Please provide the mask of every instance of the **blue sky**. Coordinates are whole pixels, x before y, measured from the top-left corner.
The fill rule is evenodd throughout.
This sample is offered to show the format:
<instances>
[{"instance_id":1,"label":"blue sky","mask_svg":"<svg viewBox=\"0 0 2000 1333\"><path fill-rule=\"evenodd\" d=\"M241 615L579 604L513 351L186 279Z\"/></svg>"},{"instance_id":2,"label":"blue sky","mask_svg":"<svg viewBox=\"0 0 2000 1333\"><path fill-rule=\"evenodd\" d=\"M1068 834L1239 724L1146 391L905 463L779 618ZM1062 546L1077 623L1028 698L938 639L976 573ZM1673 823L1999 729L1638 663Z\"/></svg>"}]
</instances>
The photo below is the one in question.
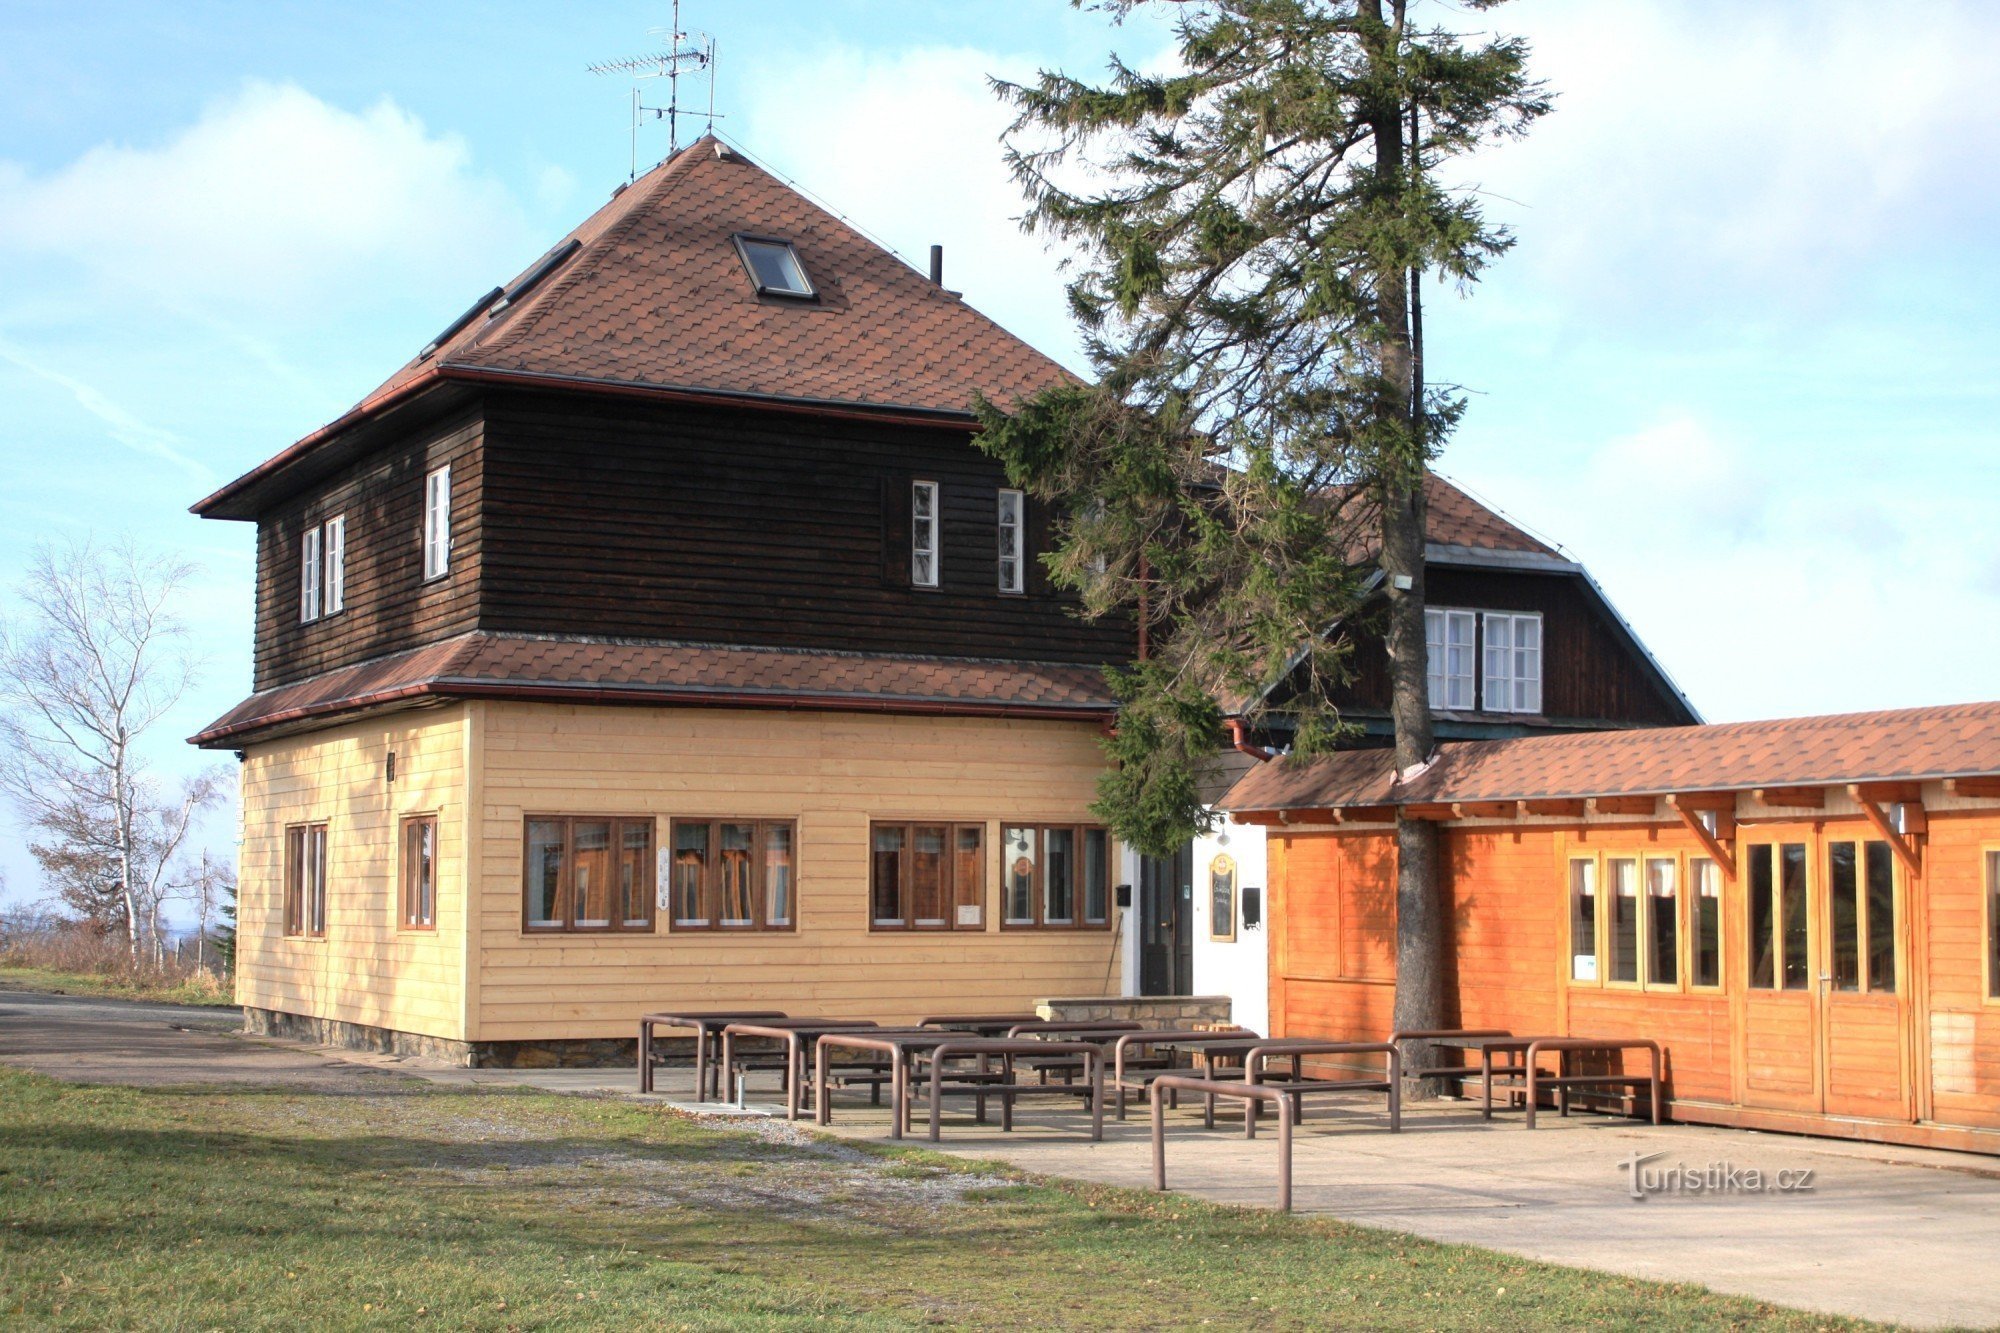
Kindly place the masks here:
<instances>
[{"instance_id":1,"label":"blue sky","mask_svg":"<svg viewBox=\"0 0 2000 1333\"><path fill-rule=\"evenodd\" d=\"M1471 297L1436 291L1429 309L1432 374L1466 385L1473 406L1441 469L1586 561L1698 706L1713 720L2000 697L2000 373L1996 373L2000 198L2000 7L1945 0L1898 27L1878 4L1781 0L1752 7L1687 0L1523 0L1471 20L1526 34L1561 101L1532 137L1468 165L1463 177L1521 242ZM0 21L0 587L14 584L35 542L61 534L129 532L202 564L187 611L209 669L172 726L182 736L241 697L249 677L251 531L189 518L187 504L346 408L490 285L524 266L626 176L628 83L586 74L587 62L649 50L666 5L182 3L170 6L11 1ZM1012 224L1019 206L994 144L1004 120L982 77L1098 67L1113 35L1057 0L696 2L683 20L718 37L723 131L912 258L943 242L951 284L1022 336L1073 362L1054 257ZM0 815L0 865L17 899L34 891L16 831ZM1122 50L1157 59L1160 31L1140 25L1115 36ZM163 766L201 762L163 742Z\"/></svg>"}]
</instances>

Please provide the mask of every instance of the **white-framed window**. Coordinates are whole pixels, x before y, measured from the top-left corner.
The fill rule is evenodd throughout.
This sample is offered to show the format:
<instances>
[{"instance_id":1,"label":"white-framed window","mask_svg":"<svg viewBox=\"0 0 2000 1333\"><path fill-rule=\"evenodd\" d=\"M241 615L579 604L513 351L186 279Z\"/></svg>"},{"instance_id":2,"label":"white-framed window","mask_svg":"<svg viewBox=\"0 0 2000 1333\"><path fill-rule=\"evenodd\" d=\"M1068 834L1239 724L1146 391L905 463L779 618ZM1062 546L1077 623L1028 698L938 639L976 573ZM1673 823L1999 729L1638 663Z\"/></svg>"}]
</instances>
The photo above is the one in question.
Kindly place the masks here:
<instances>
[{"instance_id":1,"label":"white-framed window","mask_svg":"<svg viewBox=\"0 0 2000 1333\"><path fill-rule=\"evenodd\" d=\"M1002 489L998 491L996 520L998 560L997 578L999 590L1008 593L1020 593L1025 591L1025 574L1022 537L1024 506L1023 494L1020 490Z\"/></svg>"},{"instance_id":2,"label":"white-framed window","mask_svg":"<svg viewBox=\"0 0 2000 1333\"><path fill-rule=\"evenodd\" d=\"M1538 713L1542 708L1542 617L1538 614L1487 612L1481 616L1485 640L1484 663L1484 708L1488 711Z\"/></svg>"},{"instance_id":3,"label":"white-framed window","mask_svg":"<svg viewBox=\"0 0 2000 1333\"><path fill-rule=\"evenodd\" d=\"M1436 709L1470 710L1475 707L1475 615L1470 611L1427 607L1425 614L1429 693L1431 705Z\"/></svg>"},{"instance_id":4,"label":"white-framed window","mask_svg":"<svg viewBox=\"0 0 2000 1333\"><path fill-rule=\"evenodd\" d=\"M442 577L448 572L451 540L450 523L451 482L449 464L429 472L425 481L423 577L428 580Z\"/></svg>"},{"instance_id":5,"label":"white-framed window","mask_svg":"<svg viewBox=\"0 0 2000 1333\"><path fill-rule=\"evenodd\" d=\"M939 586L940 573L938 484L933 481L918 480L912 483L911 524L911 582L915 587L934 588Z\"/></svg>"},{"instance_id":6,"label":"white-framed window","mask_svg":"<svg viewBox=\"0 0 2000 1333\"><path fill-rule=\"evenodd\" d=\"M305 530L302 536L300 564L300 617L302 624L317 620L321 614L322 530L317 524Z\"/></svg>"},{"instance_id":7,"label":"white-framed window","mask_svg":"<svg viewBox=\"0 0 2000 1333\"><path fill-rule=\"evenodd\" d=\"M323 609L326 616L344 611L344 580L345 524L344 515L336 515L324 523L323 550Z\"/></svg>"}]
</instances>

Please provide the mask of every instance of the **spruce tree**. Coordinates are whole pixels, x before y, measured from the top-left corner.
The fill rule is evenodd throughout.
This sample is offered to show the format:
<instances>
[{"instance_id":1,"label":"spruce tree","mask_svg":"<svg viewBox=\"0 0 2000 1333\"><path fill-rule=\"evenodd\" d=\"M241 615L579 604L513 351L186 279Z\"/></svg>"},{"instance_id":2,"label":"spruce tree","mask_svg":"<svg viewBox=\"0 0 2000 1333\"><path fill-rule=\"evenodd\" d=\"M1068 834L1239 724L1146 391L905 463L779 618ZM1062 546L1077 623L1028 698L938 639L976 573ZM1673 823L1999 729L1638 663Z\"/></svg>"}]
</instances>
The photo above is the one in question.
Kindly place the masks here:
<instances>
[{"instance_id":1,"label":"spruce tree","mask_svg":"<svg viewBox=\"0 0 2000 1333\"><path fill-rule=\"evenodd\" d=\"M1469 194L1440 184L1437 167L1525 129L1550 106L1520 40L1419 25L1404 0L1075 0L1120 22L1141 9L1173 13L1178 68L1154 74L1113 56L1103 83L1045 70L1032 84L994 84L1017 113L1006 154L1029 203L1023 221L1079 254L1067 292L1097 378L1007 405L979 402L983 443L1018 484L1062 508L1059 541L1045 561L1055 582L1080 592L1087 616L1136 616L1144 650L1135 666L1113 674L1122 709L1096 811L1122 838L1162 856L1208 825L1196 778L1218 745L1225 712L1287 735L1292 761L1327 751L1351 731L1332 702L1352 647L1341 627L1379 594L1390 667L1396 765L1409 771L1432 757L1424 639L1424 475L1464 410L1458 395L1425 382L1420 280L1469 285L1512 241ZM1434 825L1399 821L1397 1026L1442 1027L1447 987ZM1461 0L1443 15L1493 8L1504 0ZM1282 678L1282 703L1259 701Z\"/></svg>"}]
</instances>

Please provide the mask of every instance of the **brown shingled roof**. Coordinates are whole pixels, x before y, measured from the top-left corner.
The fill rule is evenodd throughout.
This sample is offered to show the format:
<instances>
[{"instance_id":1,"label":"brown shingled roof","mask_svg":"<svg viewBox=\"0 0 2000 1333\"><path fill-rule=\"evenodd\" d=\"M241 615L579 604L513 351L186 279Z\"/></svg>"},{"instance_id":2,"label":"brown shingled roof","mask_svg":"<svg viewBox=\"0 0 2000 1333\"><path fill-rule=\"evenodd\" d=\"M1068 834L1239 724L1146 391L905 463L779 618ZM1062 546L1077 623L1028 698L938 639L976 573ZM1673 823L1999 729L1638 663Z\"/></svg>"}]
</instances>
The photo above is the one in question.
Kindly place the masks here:
<instances>
[{"instance_id":1,"label":"brown shingled roof","mask_svg":"<svg viewBox=\"0 0 2000 1333\"><path fill-rule=\"evenodd\" d=\"M191 739L198 746L225 747L277 728L298 729L362 709L455 698L511 698L588 703L663 703L742 707L1096 719L1108 718L1115 708L1100 671L1090 665L962 659L652 642L641 643L473 633L252 695Z\"/></svg>"},{"instance_id":2,"label":"brown shingled roof","mask_svg":"<svg viewBox=\"0 0 2000 1333\"><path fill-rule=\"evenodd\" d=\"M1390 750L1347 751L1300 764L1274 760L1249 772L1221 804L1230 811L1333 809L1407 804L1644 795L2000 774L2000 702L1751 722L1446 743L1430 766L1406 783L1396 783Z\"/></svg>"}]
</instances>

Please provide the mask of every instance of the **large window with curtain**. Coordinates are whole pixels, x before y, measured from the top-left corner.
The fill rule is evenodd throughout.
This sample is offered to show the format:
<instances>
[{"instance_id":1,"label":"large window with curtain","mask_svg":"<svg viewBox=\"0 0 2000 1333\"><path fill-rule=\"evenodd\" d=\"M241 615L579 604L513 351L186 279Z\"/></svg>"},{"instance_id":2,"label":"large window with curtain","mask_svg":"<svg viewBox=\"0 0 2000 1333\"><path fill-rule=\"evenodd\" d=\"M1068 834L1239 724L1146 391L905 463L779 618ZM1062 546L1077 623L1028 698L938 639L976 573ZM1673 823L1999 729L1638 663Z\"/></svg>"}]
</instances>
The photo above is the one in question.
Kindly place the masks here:
<instances>
[{"instance_id":1,"label":"large window with curtain","mask_svg":"<svg viewBox=\"0 0 2000 1333\"><path fill-rule=\"evenodd\" d=\"M652 818L530 815L525 822L523 925L530 932L608 933L613 932L651 932L654 927L654 822Z\"/></svg>"},{"instance_id":2,"label":"large window with curtain","mask_svg":"<svg viewBox=\"0 0 2000 1333\"><path fill-rule=\"evenodd\" d=\"M788 931L795 929L797 909L797 825L784 820L716 819L677 819L672 822L669 893L671 930L731 932Z\"/></svg>"},{"instance_id":3,"label":"large window with curtain","mask_svg":"<svg viewBox=\"0 0 2000 1333\"><path fill-rule=\"evenodd\" d=\"M870 827L870 923L873 930L981 930L985 928L986 864L986 825L977 823L877 822Z\"/></svg>"}]
</instances>

